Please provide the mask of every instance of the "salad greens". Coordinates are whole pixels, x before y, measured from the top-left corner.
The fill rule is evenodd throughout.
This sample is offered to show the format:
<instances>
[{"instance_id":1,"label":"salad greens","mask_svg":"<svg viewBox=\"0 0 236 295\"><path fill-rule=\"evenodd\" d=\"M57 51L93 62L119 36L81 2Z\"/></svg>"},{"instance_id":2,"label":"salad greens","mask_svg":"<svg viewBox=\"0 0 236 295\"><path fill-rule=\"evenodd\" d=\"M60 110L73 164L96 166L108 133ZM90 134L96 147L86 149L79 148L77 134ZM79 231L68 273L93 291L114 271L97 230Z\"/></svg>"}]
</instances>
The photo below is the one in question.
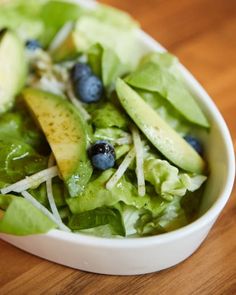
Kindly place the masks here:
<instances>
[{"instance_id":1,"label":"salad greens","mask_svg":"<svg viewBox=\"0 0 236 295\"><path fill-rule=\"evenodd\" d=\"M161 143L164 148L174 151L177 137L184 150L190 149L189 143L183 139L190 134L198 143L197 135L209 132L209 123L203 112L185 85L181 76L178 59L169 53L150 52L144 55L138 45L137 34L138 24L127 14L116 9L99 4L95 9L89 9L68 1L51 0L26 1L16 0L1 5L0 16L0 29L6 29L5 35L14 31L20 41L30 44L31 48L25 45L25 56L27 60L28 74L23 87L16 93L9 90L14 105L0 116L0 233L19 235L41 234L56 228L62 230L105 237L130 237L154 235L171 231L186 225L197 217L205 182L207 178L206 170L199 174L200 169L181 169L181 165L174 164L159 146L162 135L152 140L155 132L165 133L166 142ZM94 86L84 87L89 76L75 79L75 65L88 66L96 83L97 91L101 89L99 99L91 102L81 99ZM95 145L107 147L116 164L105 169L95 168L91 149ZM144 108L140 110L135 103L127 106L122 105L122 95L130 95L117 88L117 81L122 81L119 85L126 85L143 103ZM149 114L145 106L152 109L169 128L160 131L155 116L148 119L152 126L142 119ZM17 69L24 66L20 61L13 66ZM191 153L200 159L196 151L191 147ZM136 99L126 96L128 102ZM36 43L32 39L41 44L37 49ZM156 131L149 132L154 125ZM143 195L139 194L141 184ZM1 59L6 62L9 57ZM0 37L0 53L2 39ZM185 161L184 157L178 161ZM103 161L108 160L102 156ZM0 98L0 110L2 102ZM38 176L42 172L44 176Z\"/></svg>"},{"instance_id":2,"label":"salad greens","mask_svg":"<svg viewBox=\"0 0 236 295\"><path fill-rule=\"evenodd\" d=\"M167 99L170 104L189 121L204 127L209 127L208 121L206 119L204 115L189 92L182 85L181 81L177 80L174 75L170 73L169 69L162 65L162 62L160 65L155 62L150 62L146 63L143 63L138 70L132 73L126 78L126 82L131 85L138 88L152 92L156 92L166 99ZM183 100L185 102L183 105Z\"/></svg>"},{"instance_id":3,"label":"salad greens","mask_svg":"<svg viewBox=\"0 0 236 295\"><path fill-rule=\"evenodd\" d=\"M88 59L91 66L94 72L95 73L99 76L101 76L103 83L105 87L113 86L114 83L118 77L124 75L127 70L128 66L122 63L118 56L112 49L104 47L99 43L94 45L93 45L89 48L88 53Z\"/></svg>"},{"instance_id":4,"label":"salad greens","mask_svg":"<svg viewBox=\"0 0 236 295\"><path fill-rule=\"evenodd\" d=\"M18 197L13 195L0 195L0 205L1 209L5 210L4 218L0 221L0 232L11 234L19 235L23 235L38 234L46 232L51 229L56 228L56 224L30 203L23 198Z\"/></svg>"}]
</instances>

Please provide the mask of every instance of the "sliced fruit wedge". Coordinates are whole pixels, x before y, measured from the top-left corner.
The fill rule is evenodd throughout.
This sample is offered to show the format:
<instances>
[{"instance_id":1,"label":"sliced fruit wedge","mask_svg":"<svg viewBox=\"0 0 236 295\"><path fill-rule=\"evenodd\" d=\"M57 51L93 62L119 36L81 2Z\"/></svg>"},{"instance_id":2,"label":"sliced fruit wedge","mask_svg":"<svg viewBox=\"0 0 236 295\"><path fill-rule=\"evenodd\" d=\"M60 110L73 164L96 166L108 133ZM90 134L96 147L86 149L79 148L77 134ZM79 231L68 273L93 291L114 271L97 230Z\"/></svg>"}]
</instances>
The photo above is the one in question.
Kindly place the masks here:
<instances>
[{"instance_id":1,"label":"sliced fruit wedge","mask_svg":"<svg viewBox=\"0 0 236 295\"><path fill-rule=\"evenodd\" d=\"M0 74L0 113L7 111L14 103L14 96L20 91L24 84L26 77L26 72L27 66L26 59L24 51L24 45L15 33L6 29L0 30L0 63L1 67Z\"/></svg>"},{"instance_id":2,"label":"sliced fruit wedge","mask_svg":"<svg viewBox=\"0 0 236 295\"><path fill-rule=\"evenodd\" d=\"M87 143L88 135L86 129L86 124L81 117L78 111L67 101L59 96L54 95L43 91L31 88L23 90L23 98L26 104L43 131L52 150L54 155L62 177L66 184L72 198L73 197L78 196L83 191L91 176L92 172L92 168L90 162L87 157Z\"/></svg>"},{"instance_id":3,"label":"sliced fruit wedge","mask_svg":"<svg viewBox=\"0 0 236 295\"><path fill-rule=\"evenodd\" d=\"M116 89L120 102L128 114L139 128L156 148L169 160L177 166L187 171L197 173L202 173L204 169L205 164L203 160L195 150L173 129L159 116L157 112L150 107L133 89L122 80L118 78L116 86Z\"/></svg>"}]
</instances>

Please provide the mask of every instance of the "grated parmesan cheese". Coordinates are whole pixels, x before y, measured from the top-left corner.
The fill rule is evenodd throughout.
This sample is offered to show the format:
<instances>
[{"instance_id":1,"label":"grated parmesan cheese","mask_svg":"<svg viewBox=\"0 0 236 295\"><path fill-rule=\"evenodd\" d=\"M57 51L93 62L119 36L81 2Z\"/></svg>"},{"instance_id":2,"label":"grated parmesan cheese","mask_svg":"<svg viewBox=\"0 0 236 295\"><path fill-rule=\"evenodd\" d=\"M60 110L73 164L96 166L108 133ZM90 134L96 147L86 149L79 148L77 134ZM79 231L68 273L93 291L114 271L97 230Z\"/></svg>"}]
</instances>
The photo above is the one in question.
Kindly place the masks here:
<instances>
[{"instance_id":1,"label":"grated parmesan cheese","mask_svg":"<svg viewBox=\"0 0 236 295\"><path fill-rule=\"evenodd\" d=\"M7 187L1 189L1 194L6 194L10 192L16 192L20 193L30 188L36 187L47 180L54 177L58 175L58 170L56 166L54 166L49 168L36 173L36 174L26 177L26 178L15 183L10 185Z\"/></svg>"},{"instance_id":2,"label":"grated parmesan cheese","mask_svg":"<svg viewBox=\"0 0 236 295\"><path fill-rule=\"evenodd\" d=\"M120 165L117 170L112 176L106 184L106 189L110 190L117 184L120 179L124 174L127 169L135 157L135 150L133 147L126 156Z\"/></svg>"},{"instance_id":3,"label":"grated parmesan cheese","mask_svg":"<svg viewBox=\"0 0 236 295\"><path fill-rule=\"evenodd\" d=\"M129 135L127 135L127 136L119 138L116 140L115 141L116 144L119 145L132 144L132 137Z\"/></svg>"},{"instance_id":4,"label":"grated parmesan cheese","mask_svg":"<svg viewBox=\"0 0 236 295\"><path fill-rule=\"evenodd\" d=\"M146 191L145 187L145 183L143 167L143 153L144 155L143 147L139 132L136 126L132 126L131 130L132 132L133 139L136 156L136 173L138 185L138 192L139 196L144 196Z\"/></svg>"},{"instance_id":5,"label":"grated parmesan cheese","mask_svg":"<svg viewBox=\"0 0 236 295\"><path fill-rule=\"evenodd\" d=\"M46 187L47 195L50 207L52 212L54 216L58 222L63 223L62 221L56 205L55 202L53 194L52 183L52 178L51 178L47 180L46 181ZM51 154L48 161L48 168L53 167L55 160L52 152Z\"/></svg>"}]
</instances>

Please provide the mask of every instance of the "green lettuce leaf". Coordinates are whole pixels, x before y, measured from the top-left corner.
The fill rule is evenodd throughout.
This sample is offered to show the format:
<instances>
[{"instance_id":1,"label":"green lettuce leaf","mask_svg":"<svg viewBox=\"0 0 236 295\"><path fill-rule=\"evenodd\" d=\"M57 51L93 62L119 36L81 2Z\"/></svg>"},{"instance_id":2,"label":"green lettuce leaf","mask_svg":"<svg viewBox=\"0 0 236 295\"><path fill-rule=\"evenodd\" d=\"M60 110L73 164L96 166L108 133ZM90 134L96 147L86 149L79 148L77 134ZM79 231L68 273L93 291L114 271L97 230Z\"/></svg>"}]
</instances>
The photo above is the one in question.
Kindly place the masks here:
<instances>
[{"instance_id":1,"label":"green lettuce leaf","mask_svg":"<svg viewBox=\"0 0 236 295\"><path fill-rule=\"evenodd\" d=\"M164 67L152 62L149 62L144 64L126 78L125 81L132 86L140 89L147 90L153 92L157 92L171 104L184 118L190 122L206 128L208 128L209 124L205 116L191 94L186 88L182 82L169 72L169 70Z\"/></svg>"},{"instance_id":2,"label":"green lettuce leaf","mask_svg":"<svg viewBox=\"0 0 236 295\"><path fill-rule=\"evenodd\" d=\"M46 0L36 0L38 1L31 0L27 1L21 0L14 1L9 1L5 4L1 5L0 16L0 27L8 27L16 31L24 40L31 39L38 39L43 45L47 47L50 43L56 34L64 24L68 22L76 21L81 14L88 13L82 7L76 4L65 1L60 1L54 0L50 1Z\"/></svg>"},{"instance_id":3,"label":"green lettuce leaf","mask_svg":"<svg viewBox=\"0 0 236 295\"><path fill-rule=\"evenodd\" d=\"M115 127L111 127L109 128L97 128L94 133L94 140L106 140L112 142L116 140L125 136L126 134L122 129Z\"/></svg>"},{"instance_id":4,"label":"green lettuce leaf","mask_svg":"<svg viewBox=\"0 0 236 295\"><path fill-rule=\"evenodd\" d=\"M72 213L76 214L87 211L95 209L101 207L110 207L119 205L119 203L123 203L127 205L132 206L138 209L145 209L150 210L154 214L158 214L163 211L167 203L164 199L155 194L153 197L146 195L143 197L138 196L137 190L132 183L124 175L121 179L113 189L107 190L105 187L106 182L110 179L115 170L114 169L110 169L105 171L98 177L94 180L90 182L87 186L85 190L79 197L75 198L70 198L66 200L69 207Z\"/></svg>"},{"instance_id":5,"label":"green lettuce leaf","mask_svg":"<svg viewBox=\"0 0 236 295\"><path fill-rule=\"evenodd\" d=\"M13 111L5 113L6 114L1 115L0 120L0 138L4 139L11 138L17 139L24 142L24 143L29 145L41 153L48 154L50 150L47 142L44 136L39 128L35 123L32 118L26 110L21 106L17 106Z\"/></svg>"},{"instance_id":6,"label":"green lettuce leaf","mask_svg":"<svg viewBox=\"0 0 236 295\"><path fill-rule=\"evenodd\" d=\"M195 220L199 215L199 210L201 203L205 187L205 184L204 184L196 191L192 192L188 192L182 197L181 201L181 205L184 211L189 223Z\"/></svg>"},{"instance_id":7,"label":"green lettuce leaf","mask_svg":"<svg viewBox=\"0 0 236 295\"><path fill-rule=\"evenodd\" d=\"M116 106L109 102L101 104L91 113L92 120L91 118L91 122L95 125L96 128L104 128L117 127L122 129L126 129L128 124L128 120L125 114L120 111Z\"/></svg>"},{"instance_id":8,"label":"green lettuce leaf","mask_svg":"<svg viewBox=\"0 0 236 295\"><path fill-rule=\"evenodd\" d=\"M142 67L142 65L150 62L158 65L161 67L162 67L169 71L169 73L170 73L176 77L174 78L181 80L182 78L179 69L179 61L177 57L167 52L161 52L163 53L157 52L152 52L150 53L149 53L142 58L140 63L140 67Z\"/></svg>"},{"instance_id":9,"label":"green lettuce leaf","mask_svg":"<svg viewBox=\"0 0 236 295\"><path fill-rule=\"evenodd\" d=\"M87 55L88 53L88 59L89 63L93 70L93 72L102 78L103 84L107 89L109 91L113 90L114 89L114 85L117 78L125 74L129 69L128 65L123 64L115 52L115 51L109 48L103 47L102 45L98 44L94 44L89 49Z\"/></svg>"},{"instance_id":10,"label":"green lettuce leaf","mask_svg":"<svg viewBox=\"0 0 236 295\"><path fill-rule=\"evenodd\" d=\"M188 224L188 221L185 212L181 206L180 202L181 198L176 196L168 205L165 209L161 214L157 216L153 216L152 212L147 211L139 216L140 217L136 223L135 226L138 234L142 236L151 235L155 235L171 231L182 227Z\"/></svg>"},{"instance_id":11,"label":"green lettuce leaf","mask_svg":"<svg viewBox=\"0 0 236 295\"><path fill-rule=\"evenodd\" d=\"M54 0L56 1L48 1L42 8L40 17L44 26L45 30L43 34L40 37L41 42L45 45L47 46L51 42L53 38L63 25L68 22L72 22L77 20L84 13L84 9L80 6L76 4L70 2L64 1L58 1Z\"/></svg>"},{"instance_id":12,"label":"green lettuce leaf","mask_svg":"<svg viewBox=\"0 0 236 295\"><path fill-rule=\"evenodd\" d=\"M0 158L0 188L15 182L46 168L47 166L47 157L38 153L38 151L46 155L49 151L48 145L42 133L31 118L25 109L19 103L13 111L3 114L0 119L0 147L1 151Z\"/></svg>"},{"instance_id":13,"label":"green lettuce leaf","mask_svg":"<svg viewBox=\"0 0 236 295\"><path fill-rule=\"evenodd\" d=\"M0 232L10 234L21 236L26 235L36 234L40 234L45 233L52 229L56 228L56 224L55 224L46 216L25 199L24 198L11 195L0 195L0 208L5 211L2 218L0 218Z\"/></svg>"},{"instance_id":14,"label":"green lettuce leaf","mask_svg":"<svg viewBox=\"0 0 236 295\"><path fill-rule=\"evenodd\" d=\"M91 11L90 14L91 15L96 18L100 21L112 25L110 26L119 27L124 30L128 30L139 27L139 24L127 13L118 9L103 4L99 4L96 10Z\"/></svg>"},{"instance_id":15,"label":"green lettuce leaf","mask_svg":"<svg viewBox=\"0 0 236 295\"><path fill-rule=\"evenodd\" d=\"M144 172L145 180L151 183L155 188L156 193L161 196L165 199L171 201L176 196L180 197L185 195L188 190L192 192L200 188L200 187L206 179L208 177L201 175L197 175L184 173L174 166L171 165L168 161L154 158L150 157L144 160Z\"/></svg>"},{"instance_id":16,"label":"green lettuce leaf","mask_svg":"<svg viewBox=\"0 0 236 295\"><path fill-rule=\"evenodd\" d=\"M96 17L96 11L95 14L85 15L79 18L76 24L75 32L77 40L80 45L79 51L85 52L93 45L98 43L104 48L112 50L106 52L107 58L111 59L113 66L110 68L113 68L115 63L119 62L113 53L113 50L120 60L122 64L126 65L131 69L137 66L139 58L141 53L137 49L136 26L128 27L123 27L122 22L118 25L111 21L109 17L102 19ZM106 74L105 78L107 83L109 78Z\"/></svg>"},{"instance_id":17,"label":"green lettuce leaf","mask_svg":"<svg viewBox=\"0 0 236 295\"><path fill-rule=\"evenodd\" d=\"M23 142L16 139L4 139L0 138L0 148L1 152L0 157L0 186L2 187L15 182L24 178L24 177L35 173L46 168L47 166L47 158L40 155L36 152L27 144Z\"/></svg>"},{"instance_id":18,"label":"green lettuce leaf","mask_svg":"<svg viewBox=\"0 0 236 295\"><path fill-rule=\"evenodd\" d=\"M97 76L102 77L102 58L104 49L103 49L102 45L98 44L93 44L88 50L86 54L87 54L88 60L89 65L91 66L92 70Z\"/></svg>"},{"instance_id":19,"label":"green lettuce leaf","mask_svg":"<svg viewBox=\"0 0 236 295\"><path fill-rule=\"evenodd\" d=\"M49 209L49 203L47 195L46 186L46 185L47 184L43 183L36 188L30 189L28 190L31 195L40 203L45 207Z\"/></svg>"},{"instance_id":20,"label":"green lettuce leaf","mask_svg":"<svg viewBox=\"0 0 236 295\"><path fill-rule=\"evenodd\" d=\"M123 75L128 71L129 67L122 63L121 61L114 51L114 50L107 48L106 47L103 51L101 68L102 66L102 79L105 86L106 87L110 86L111 85L114 89L114 84L117 78Z\"/></svg>"},{"instance_id":21,"label":"green lettuce leaf","mask_svg":"<svg viewBox=\"0 0 236 295\"><path fill-rule=\"evenodd\" d=\"M137 234L137 230L136 225L138 222L143 213L142 213L143 211L148 212L148 211L140 209L141 210L136 210L138 209L132 206L128 206L124 204L122 204L122 210L120 210L123 220L125 228L126 236L136 236Z\"/></svg>"},{"instance_id":22,"label":"green lettuce leaf","mask_svg":"<svg viewBox=\"0 0 236 295\"><path fill-rule=\"evenodd\" d=\"M44 31L44 25L40 19L40 15L43 4L46 1L40 0L36 1L32 0L27 1L21 0L17 0L13 1L8 1L1 5L0 14L0 29L4 27L10 28L18 33L24 40L31 39L37 39Z\"/></svg>"},{"instance_id":23,"label":"green lettuce leaf","mask_svg":"<svg viewBox=\"0 0 236 295\"><path fill-rule=\"evenodd\" d=\"M62 180L58 177L54 177L52 180L52 188L54 200L56 205L58 209L65 206L66 204L65 198L69 198L69 194ZM49 210L49 205L46 188L46 184L42 183L41 185L36 188L30 189L29 188L29 193L38 201L44 206L48 208Z\"/></svg>"},{"instance_id":24,"label":"green lettuce leaf","mask_svg":"<svg viewBox=\"0 0 236 295\"><path fill-rule=\"evenodd\" d=\"M100 207L102 208L96 208L96 209L84 212L74 215L72 215L69 221L69 226L72 230L76 231L81 230L88 229L101 226L104 225L109 225L114 236L115 235L125 236L125 230L121 216L119 210L112 208Z\"/></svg>"}]
</instances>

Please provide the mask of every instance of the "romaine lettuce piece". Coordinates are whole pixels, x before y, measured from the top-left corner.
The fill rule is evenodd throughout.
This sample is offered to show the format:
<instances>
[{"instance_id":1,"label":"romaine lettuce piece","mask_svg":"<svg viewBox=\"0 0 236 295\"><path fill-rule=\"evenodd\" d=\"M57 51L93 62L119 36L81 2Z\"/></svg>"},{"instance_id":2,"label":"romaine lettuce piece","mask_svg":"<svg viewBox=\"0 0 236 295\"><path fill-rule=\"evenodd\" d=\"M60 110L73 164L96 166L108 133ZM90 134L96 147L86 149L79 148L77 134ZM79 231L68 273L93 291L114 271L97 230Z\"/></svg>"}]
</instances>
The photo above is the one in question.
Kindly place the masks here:
<instances>
[{"instance_id":1,"label":"romaine lettuce piece","mask_svg":"<svg viewBox=\"0 0 236 295\"><path fill-rule=\"evenodd\" d=\"M40 211L36 208L29 202L23 198L11 195L0 195L0 209L4 210L3 216L0 219L0 232L4 233L17 235L19 236L35 234L40 234L48 232L48 231L57 227L56 224L52 221Z\"/></svg>"}]
</instances>

